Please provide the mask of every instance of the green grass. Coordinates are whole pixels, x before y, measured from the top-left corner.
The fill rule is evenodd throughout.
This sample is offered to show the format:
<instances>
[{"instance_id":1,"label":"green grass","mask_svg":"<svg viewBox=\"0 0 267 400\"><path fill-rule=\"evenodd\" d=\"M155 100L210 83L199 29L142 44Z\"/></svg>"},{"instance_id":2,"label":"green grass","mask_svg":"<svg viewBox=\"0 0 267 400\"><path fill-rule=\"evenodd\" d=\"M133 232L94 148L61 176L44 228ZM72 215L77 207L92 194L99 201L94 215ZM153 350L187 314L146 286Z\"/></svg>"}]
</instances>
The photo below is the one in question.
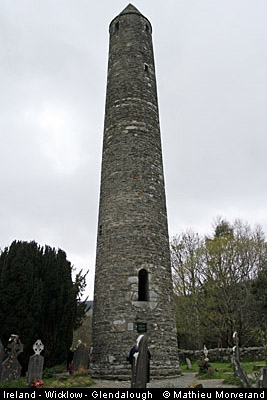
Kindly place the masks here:
<instances>
[{"instance_id":1,"label":"green grass","mask_svg":"<svg viewBox=\"0 0 267 400\"><path fill-rule=\"evenodd\" d=\"M226 375L224 378L223 383L225 384L229 384L242 388L243 386L243 385L239 378L234 376L233 374L229 374L231 375Z\"/></svg>"},{"instance_id":2,"label":"green grass","mask_svg":"<svg viewBox=\"0 0 267 400\"><path fill-rule=\"evenodd\" d=\"M43 372L43 380L48 378L52 378L55 374L60 374L66 372L66 365L60 364L52 368L45 368Z\"/></svg>"},{"instance_id":3,"label":"green grass","mask_svg":"<svg viewBox=\"0 0 267 400\"><path fill-rule=\"evenodd\" d=\"M210 362L210 366L211 365L214 371L215 367L220 372L233 372L233 367L231 363L227 362ZM243 366L248 374L250 374L254 372L256 366L261 366L265 365L265 361L241 361L242 366ZM192 362L192 369L190 370L187 369L187 365L185 364L180 364L180 369L181 367L182 372L186 373L187 372L197 372L198 374L199 368L198 363L196 362Z\"/></svg>"},{"instance_id":4,"label":"green grass","mask_svg":"<svg viewBox=\"0 0 267 400\"><path fill-rule=\"evenodd\" d=\"M249 374L256 372L254 371L258 369L257 366L266 366L266 362L264 361L253 361L255 362L247 361L241 362L242 365L245 369L248 375Z\"/></svg>"},{"instance_id":5,"label":"green grass","mask_svg":"<svg viewBox=\"0 0 267 400\"><path fill-rule=\"evenodd\" d=\"M47 388L68 388L87 387L91 386L94 382L87 374L73 375L62 374L62 372L65 372L65 367L61 366L56 366L55 370L55 374L52 374L51 369L47 369L44 371L43 378L44 386ZM27 388L27 381L26 377L21 377L18 381L4 382L1 383L0 388Z\"/></svg>"},{"instance_id":6,"label":"green grass","mask_svg":"<svg viewBox=\"0 0 267 400\"><path fill-rule=\"evenodd\" d=\"M91 378L87 375L82 375L70 376L64 375L62 376L61 376L56 379L48 378L44 383L46 387L51 388L67 388L88 387L92 385L94 383Z\"/></svg>"},{"instance_id":7,"label":"green grass","mask_svg":"<svg viewBox=\"0 0 267 400\"><path fill-rule=\"evenodd\" d=\"M22 388L27 388L27 384L26 377L23 377L16 381L4 382L3 381L0 385L0 388L15 388L13 389Z\"/></svg>"},{"instance_id":8,"label":"green grass","mask_svg":"<svg viewBox=\"0 0 267 400\"><path fill-rule=\"evenodd\" d=\"M211 374L207 373L198 373L197 376L198 379L225 379L227 375L229 375L233 373L233 368L231 364L227 363L210 363L210 364L212 368L212 372Z\"/></svg>"},{"instance_id":9,"label":"green grass","mask_svg":"<svg viewBox=\"0 0 267 400\"><path fill-rule=\"evenodd\" d=\"M199 367L197 363L196 362L192 362L192 368L191 370L187 369L187 365L185 364L181 364L180 362L180 368L183 373L192 372L197 372L199 371Z\"/></svg>"},{"instance_id":10,"label":"green grass","mask_svg":"<svg viewBox=\"0 0 267 400\"><path fill-rule=\"evenodd\" d=\"M242 388L242 384L238 378L234 377L233 372L233 367L231 363L227 362L222 363L218 362L211 362L210 364L212 368L212 374L206 373L199 373L199 366L197 362L192 362L192 369L188 370L186 364L181 364L180 367L183 373L194 372L197 374L196 377L198 380L215 379L222 379L224 383L231 384ZM240 363L242 364L248 374L254 374L254 378L250 380L255 383L256 376L254 371L258 369L257 367L265 365L265 361L245 361Z\"/></svg>"}]
</instances>

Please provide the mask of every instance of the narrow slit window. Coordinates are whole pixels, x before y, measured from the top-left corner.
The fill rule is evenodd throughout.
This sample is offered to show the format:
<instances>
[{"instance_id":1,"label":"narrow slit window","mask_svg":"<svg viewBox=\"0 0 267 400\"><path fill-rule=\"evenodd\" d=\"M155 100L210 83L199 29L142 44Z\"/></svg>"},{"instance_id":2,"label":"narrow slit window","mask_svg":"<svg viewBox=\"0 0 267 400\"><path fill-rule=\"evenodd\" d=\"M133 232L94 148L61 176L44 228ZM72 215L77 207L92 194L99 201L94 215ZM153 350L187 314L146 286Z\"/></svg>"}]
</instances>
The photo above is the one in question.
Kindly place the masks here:
<instances>
[{"instance_id":1,"label":"narrow slit window","mask_svg":"<svg viewBox=\"0 0 267 400\"><path fill-rule=\"evenodd\" d=\"M147 23L145 27L146 28L146 32L149 32L149 27Z\"/></svg>"},{"instance_id":2,"label":"narrow slit window","mask_svg":"<svg viewBox=\"0 0 267 400\"><path fill-rule=\"evenodd\" d=\"M147 72L149 71L149 68L148 64L144 64L144 71Z\"/></svg>"},{"instance_id":3,"label":"narrow slit window","mask_svg":"<svg viewBox=\"0 0 267 400\"><path fill-rule=\"evenodd\" d=\"M116 22L115 25L115 30L116 32L119 31L119 22Z\"/></svg>"},{"instance_id":4,"label":"narrow slit window","mask_svg":"<svg viewBox=\"0 0 267 400\"><path fill-rule=\"evenodd\" d=\"M103 227L101 224L99 227L99 235L102 236L103 232Z\"/></svg>"},{"instance_id":5,"label":"narrow slit window","mask_svg":"<svg viewBox=\"0 0 267 400\"><path fill-rule=\"evenodd\" d=\"M139 272L138 277L138 301L148 301L148 273L145 269L141 269Z\"/></svg>"}]
</instances>

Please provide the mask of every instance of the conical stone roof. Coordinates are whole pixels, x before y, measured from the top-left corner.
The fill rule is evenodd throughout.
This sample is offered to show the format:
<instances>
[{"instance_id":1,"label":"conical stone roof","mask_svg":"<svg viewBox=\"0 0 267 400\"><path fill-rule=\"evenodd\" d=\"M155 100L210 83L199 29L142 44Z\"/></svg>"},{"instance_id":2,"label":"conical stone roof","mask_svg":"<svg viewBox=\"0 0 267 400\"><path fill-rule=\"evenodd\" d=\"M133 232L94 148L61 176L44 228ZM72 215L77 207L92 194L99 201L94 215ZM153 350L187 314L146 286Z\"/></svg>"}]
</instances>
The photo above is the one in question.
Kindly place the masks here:
<instances>
[{"instance_id":1,"label":"conical stone roof","mask_svg":"<svg viewBox=\"0 0 267 400\"><path fill-rule=\"evenodd\" d=\"M137 14L142 15L137 8L130 3L129 4L119 15L130 14L130 13L135 14Z\"/></svg>"}]
</instances>

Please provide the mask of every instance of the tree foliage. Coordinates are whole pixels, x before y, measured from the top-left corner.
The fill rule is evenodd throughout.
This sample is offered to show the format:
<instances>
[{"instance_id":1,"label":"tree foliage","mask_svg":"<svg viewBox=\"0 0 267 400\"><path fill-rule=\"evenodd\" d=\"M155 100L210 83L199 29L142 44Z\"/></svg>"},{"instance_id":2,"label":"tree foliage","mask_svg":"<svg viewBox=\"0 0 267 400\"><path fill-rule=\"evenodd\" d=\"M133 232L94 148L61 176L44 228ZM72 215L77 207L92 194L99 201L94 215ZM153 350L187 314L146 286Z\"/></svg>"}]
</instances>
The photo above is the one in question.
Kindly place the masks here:
<instances>
[{"instance_id":1,"label":"tree foliage","mask_svg":"<svg viewBox=\"0 0 267 400\"><path fill-rule=\"evenodd\" d=\"M72 279L73 268L66 257L66 253L60 249L56 250L48 246L42 247L35 242L26 242L14 241L11 246L3 251L0 256L0 337L5 345L11 334L18 334L24 346L24 350L20 358L23 368L27 367L29 356L33 354L32 346L37 339L41 339L44 344L45 365L50 366L65 360L66 354L72 343L73 330L81 321L85 308L85 303L81 301L80 297L85 285L85 276L78 272L74 283Z\"/></svg>"},{"instance_id":2,"label":"tree foliage","mask_svg":"<svg viewBox=\"0 0 267 400\"><path fill-rule=\"evenodd\" d=\"M262 320L262 313L266 316L267 298L266 280L267 252L267 247L262 230L258 227L253 230L246 224L238 220L231 225L228 221L218 219L215 225L213 235L209 237L201 237L197 234L190 231L173 238L171 245L171 254L174 279L174 287L176 298L176 307L178 338L180 346L188 348L200 348L205 344L211 347L217 347L232 346L232 335L235 330L239 332L241 346L256 344L255 327L257 320Z\"/></svg>"}]
</instances>

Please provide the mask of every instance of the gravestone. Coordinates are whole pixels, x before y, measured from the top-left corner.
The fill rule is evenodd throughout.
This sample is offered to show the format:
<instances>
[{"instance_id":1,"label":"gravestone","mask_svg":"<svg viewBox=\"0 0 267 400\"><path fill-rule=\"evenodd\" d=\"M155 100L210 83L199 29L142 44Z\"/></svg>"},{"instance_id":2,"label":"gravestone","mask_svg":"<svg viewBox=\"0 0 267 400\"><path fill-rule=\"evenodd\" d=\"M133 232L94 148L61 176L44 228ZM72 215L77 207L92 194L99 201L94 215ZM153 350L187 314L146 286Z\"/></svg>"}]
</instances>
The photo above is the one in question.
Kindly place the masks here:
<instances>
[{"instance_id":1,"label":"gravestone","mask_svg":"<svg viewBox=\"0 0 267 400\"><path fill-rule=\"evenodd\" d=\"M44 347L43 342L42 344L41 340L38 340L34 343L33 348L35 354L30 357L28 368L28 379L27 377L28 386L32 386L31 385L35 378L36 379L42 379L43 371L44 358L40 353L43 351Z\"/></svg>"},{"instance_id":2,"label":"gravestone","mask_svg":"<svg viewBox=\"0 0 267 400\"><path fill-rule=\"evenodd\" d=\"M149 355L146 336L142 335L140 335L137 340L136 351L136 353L134 353L134 362L132 368L132 378L131 387L134 388L146 388L146 385L149 379L148 374L149 376L149 358L148 353Z\"/></svg>"},{"instance_id":3,"label":"gravestone","mask_svg":"<svg viewBox=\"0 0 267 400\"><path fill-rule=\"evenodd\" d=\"M1 339L0 340L0 383L2 380L2 365L3 359L4 347L3 347Z\"/></svg>"},{"instance_id":4,"label":"gravestone","mask_svg":"<svg viewBox=\"0 0 267 400\"><path fill-rule=\"evenodd\" d=\"M240 362L240 352L238 342L239 341L237 332L234 332L233 337L233 341L235 345L233 348L233 363L234 375L238 377L241 381L243 383L244 387L251 387L251 384L249 380L246 372Z\"/></svg>"},{"instance_id":5,"label":"gravestone","mask_svg":"<svg viewBox=\"0 0 267 400\"><path fill-rule=\"evenodd\" d=\"M193 369L192 368L191 360L188 358L186 358L187 369L189 370Z\"/></svg>"},{"instance_id":6,"label":"gravestone","mask_svg":"<svg viewBox=\"0 0 267 400\"><path fill-rule=\"evenodd\" d=\"M267 369L266 367L262 367L260 372L260 376L257 382L257 388L267 388Z\"/></svg>"},{"instance_id":7,"label":"gravestone","mask_svg":"<svg viewBox=\"0 0 267 400\"><path fill-rule=\"evenodd\" d=\"M88 373L89 350L87 346L83 343L79 343L78 347L74 350L72 370L73 374L82 373Z\"/></svg>"},{"instance_id":8,"label":"gravestone","mask_svg":"<svg viewBox=\"0 0 267 400\"><path fill-rule=\"evenodd\" d=\"M16 335L12 334L9 340L7 348L8 348L8 356L6 360L2 363L2 381L4 382L8 381L17 380L20 378L21 374L21 366L18 361L17 358L20 353L23 352L23 345L20 340L18 335Z\"/></svg>"}]
</instances>

